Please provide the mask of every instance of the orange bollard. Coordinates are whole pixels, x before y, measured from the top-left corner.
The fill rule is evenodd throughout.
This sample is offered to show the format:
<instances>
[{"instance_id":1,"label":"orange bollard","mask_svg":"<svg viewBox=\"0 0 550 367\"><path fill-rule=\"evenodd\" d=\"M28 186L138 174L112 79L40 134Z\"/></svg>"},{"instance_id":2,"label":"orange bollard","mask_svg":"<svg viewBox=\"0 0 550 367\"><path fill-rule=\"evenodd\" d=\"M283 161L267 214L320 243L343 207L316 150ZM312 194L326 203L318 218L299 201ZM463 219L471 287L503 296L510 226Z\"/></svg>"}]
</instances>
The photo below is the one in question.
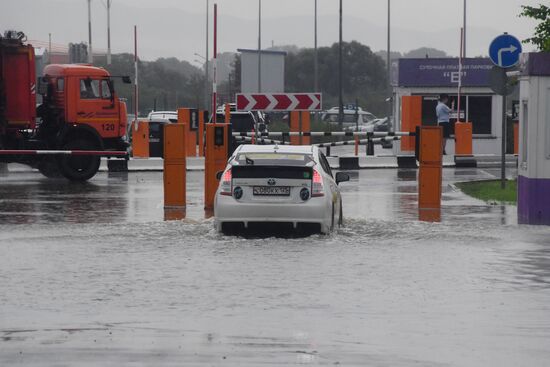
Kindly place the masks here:
<instances>
[{"instance_id":1,"label":"orange bollard","mask_svg":"<svg viewBox=\"0 0 550 367\"><path fill-rule=\"evenodd\" d=\"M186 151L185 147L186 129L185 124L164 124L164 170L163 174L164 186L164 208L182 208L186 206Z\"/></svg>"},{"instance_id":2,"label":"orange bollard","mask_svg":"<svg viewBox=\"0 0 550 367\"><path fill-rule=\"evenodd\" d=\"M301 114L301 119L300 123L301 123L300 131L306 133L310 133L311 131L311 115L309 111L302 111ZM311 137L309 136L302 136L301 145L310 145L311 143Z\"/></svg>"},{"instance_id":3,"label":"orange bollard","mask_svg":"<svg viewBox=\"0 0 550 367\"><path fill-rule=\"evenodd\" d=\"M292 132L298 132L300 131L299 127L300 113L299 111L291 111L289 114L289 131ZM301 136L290 136L289 141L290 139L290 145L300 145L301 140Z\"/></svg>"},{"instance_id":4,"label":"orange bollard","mask_svg":"<svg viewBox=\"0 0 550 367\"><path fill-rule=\"evenodd\" d=\"M423 126L419 129L420 133L419 160L420 163L418 185L418 197L419 209L440 209L441 205L442 185L442 140L443 136L441 127L431 126Z\"/></svg>"},{"instance_id":5,"label":"orange bollard","mask_svg":"<svg viewBox=\"0 0 550 367\"><path fill-rule=\"evenodd\" d=\"M193 127L193 117L197 119L196 110L191 109L187 108L178 108L178 123L185 125L186 134L185 135L186 140L185 144L186 148L186 153L188 157L196 157L196 133Z\"/></svg>"},{"instance_id":6,"label":"orange bollard","mask_svg":"<svg viewBox=\"0 0 550 367\"><path fill-rule=\"evenodd\" d=\"M358 135L355 135L355 139L354 137L355 143L354 142L355 147L355 156L358 156L359 146L359 139Z\"/></svg>"},{"instance_id":7,"label":"orange bollard","mask_svg":"<svg viewBox=\"0 0 550 367\"><path fill-rule=\"evenodd\" d=\"M455 122L455 156L472 156L473 152L472 143L472 122Z\"/></svg>"},{"instance_id":8,"label":"orange bollard","mask_svg":"<svg viewBox=\"0 0 550 367\"><path fill-rule=\"evenodd\" d=\"M422 96L402 96L402 115L401 120L402 124L401 129L404 132L415 132L417 126L421 126L422 116ZM415 151L415 137L403 136L401 139L401 151L406 152Z\"/></svg>"},{"instance_id":9,"label":"orange bollard","mask_svg":"<svg viewBox=\"0 0 550 367\"><path fill-rule=\"evenodd\" d=\"M228 158L228 134L229 124L223 123L210 123L206 125L206 139L205 162L205 181L204 206L205 210L212 210L214 206L214 200L216 191L218 187L218 180L216 177L217 173L224 170L226 166Z\"/></svg>"},{"instance_id":10,"label":"orange bollard","mask_svg":"<svg viewBox=\"0 0 550 367\"><path fill-rule=\"evenodd\" d=\"M132 156L136 158L150 158L149 143L149 125L148 121L141 121L137 122L138 130L135 129L136 125L136 120L132 124L131 133L132 131Z\"/></svg>"},{"instance_id":11,"label":"orange bollard","mask_svg":"<svg viewBox=\"0 0 550 367\"><path fill-rule=\"evenodd\" d=\"M513 124L514 145L514 155L518 155L519 153L519 121L514 121Z\"/></svg>"},{"instance_id":12,"label":"orange bollard","mask_svg":"<svg viewBox=\"0 0 550 367\"><path fill-rule=\"evenodd\" d=\"M204 157L204 126L205 122L207 119L207 111L201 111L203 110L199 111L198 132L198 141L199 153L199 157Z\"/></svg>"},{"instance_id":13,"label":"orange bollard","mask_svg":"<svg viewBox=\"0 0 550 367\"><path fill-rule=\"evenodd\" d=\"M294 132L309 133L311 130L311 122L310 115L309 111L291 111L289 115L290 120L289 124L290 132ZM310 136L298 135L300 136L291 136L290 141L291 145L311 145L311 140Z\"/></svg>"}]
</instances>

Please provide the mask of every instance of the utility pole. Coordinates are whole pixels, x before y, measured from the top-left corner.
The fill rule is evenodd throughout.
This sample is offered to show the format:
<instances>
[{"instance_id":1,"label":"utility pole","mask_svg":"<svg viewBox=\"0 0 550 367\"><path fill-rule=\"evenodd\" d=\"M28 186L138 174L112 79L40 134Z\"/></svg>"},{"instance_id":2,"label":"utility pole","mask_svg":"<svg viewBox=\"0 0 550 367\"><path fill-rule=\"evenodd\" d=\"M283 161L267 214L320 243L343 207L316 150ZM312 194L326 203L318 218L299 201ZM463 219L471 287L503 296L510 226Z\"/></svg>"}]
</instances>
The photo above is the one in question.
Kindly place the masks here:
<instances>
[{"instance_id":1,"label":"utility pole","mask_svg":"<svg viewBox=\"0 0 550 367\"><path fill-rule=\"evenodd\" d=\"M257 0L259 1L259 6L258 31L258 93L261 93L262 89L261 80L261 0Z\"/></svg>"},{"instance_id":2,"label":"utility pole","mask_svg":"<svg viewBox=\"0 0 550 367\"><path fill-rule=\"evenodd\" d=\"M463 0L463 56L465 59L466 55L466 30L467 20L466 22L467 16L467 0Z\"/></svg>"},{"instance_id":3,"label":"utility pole","mask_svg":"<svg viewBox=\"0 0 550 367\"><path fill-rule=\"evenodd\" d=\"M343 125L344 112L343 109L343 86L342 75L343 67L342 62L343 64L342 53L342 0L340 0L339 3L339 73L338 77L339 87L339 128L342 129Z\"/></svg>"},{"instance_id":4,"label":"utility pole","mask_svg":"<svg viewBox=\"0 0 550 367\"><path fill-rule=\"evenodd\" d=\"M208 111L209 101L210 101L209 94L209 0L206 0L206 23L205 56L206 60L205 61L205 82L204 109Z\"/></svg>"},{"instance_id":5,"label":"utility pole","mask_svg":"<svg viewBox=\"0 0 550 367\"><path fill-rule=\"evenodd\" d=\"M318 42L317 35L317 0L314 0L314 92L319 92L318 83L318 50L317 45L318 47L317 40Z\"/></svg>"},{"instance_id":6,"label":"utility pole","mask_svg":"<svg viewBox=\"0 0 550 367\"><path fill-rule=\"evenodd\" d=\"M88 0L88 24L89 40L88 61L91 65L93 62L93 58L92 39L92 35L91 16L91 0Z\"/></svg>"},{"instance_id":7,"label":"utility pole","mask_svg":"<svg viewBox=\"0 0 550 367\"><path fill-rule=\"evenodd\" d=\"M390 28L391 22L391 0L388 0L387 7L387 66L387 77L388 99L388 119L390 119L392 115L393 109L393 96L391 82L391 41L390 34L391 26Z\"/></svg>"},{"instance_id":8,"label":"utility pole","mask_svg":"<svg viewBox=\"0 0 550 367\"><path fill-rule=\"evenodd\" d=\"M52 48L51 37L51 33L49 33L49 37L48 52L49 56L48 54L48 60L51 56Z\"/></svg>"},{"instance_id":9,"label":"utility pole","mask_svg":"<svg viewBox=\"0 0 550 367\"><path fill-rule=\"evenodd\" d=\"M317 0L314 0L314 92L319 92L318 77L318 49L317 26ZM315 112L315 122L318 122L318 118L319 116L318 112Z\"/></svg>"},{"instance_id":10,"label":"utility pole","mask_svg":"<svg viewBox=\"0 0 550 367\"><path fill-rule=\"evenodd\" d=\"M111 0L106 0L107 14L107 64L110 65L111 63L111 46L110 27L110 16Z\"/></svg>"}]
</instances>

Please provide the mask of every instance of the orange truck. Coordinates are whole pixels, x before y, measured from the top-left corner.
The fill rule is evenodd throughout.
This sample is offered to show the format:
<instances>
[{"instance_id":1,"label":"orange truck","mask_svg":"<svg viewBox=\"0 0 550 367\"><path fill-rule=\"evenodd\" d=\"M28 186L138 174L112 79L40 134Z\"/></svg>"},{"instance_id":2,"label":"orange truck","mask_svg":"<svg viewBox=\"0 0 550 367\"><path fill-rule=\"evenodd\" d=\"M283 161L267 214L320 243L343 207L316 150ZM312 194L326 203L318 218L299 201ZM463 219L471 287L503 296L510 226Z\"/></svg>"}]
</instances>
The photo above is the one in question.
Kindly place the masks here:
<instances>
[{"instance_id":1,"label":"orange truck","mask_svg":"<svg viewBox=\"0 0 550 367\"><path fill-rule=\"evenodd\" d=\"M127 114L125 103L118 98L114 89L114 78L105 69L85 64L53 64L45 66L42 78L36 79L34 48L25 42L25 35L21 32L7 31L0 39L0 162L15 162L29 165L37 169L47 177L62 176L74 181L84 181L93 177L99 169L101 156L126 156L127 144L126 140ZM37 94L42 95L42 103L37 106ZM130 83L129 77L121 77L123 82Z\"/></svg>"}]
</instances>

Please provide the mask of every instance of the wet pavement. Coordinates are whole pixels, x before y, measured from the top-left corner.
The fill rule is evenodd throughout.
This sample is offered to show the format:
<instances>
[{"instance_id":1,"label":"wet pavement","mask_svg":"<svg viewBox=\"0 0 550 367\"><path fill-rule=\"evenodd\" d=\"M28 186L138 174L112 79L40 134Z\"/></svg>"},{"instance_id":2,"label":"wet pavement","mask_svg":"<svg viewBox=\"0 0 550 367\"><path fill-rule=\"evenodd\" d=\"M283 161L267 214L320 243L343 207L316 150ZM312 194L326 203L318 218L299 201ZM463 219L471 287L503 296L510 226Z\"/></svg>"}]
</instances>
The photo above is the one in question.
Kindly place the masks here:
<instances>
[{"instance_id":1,"label":"wet pavement","mask_svg":"<svg viewBox=\"0 0 550 367\"><path fill-rule=\"evenodd\" d=\"M499 170L465 169L444 169L443 205L440 223L420 222L416 202L416 170L358 170L351 182L342 184L345 226L330 236L316 235L304 238L250 238L222 236L214 231L212 219L205 219L202 201L202 172L188 173L188 207L184 221L165 221L162 200L162 173L100 174L87 184L76 185L60 180L48 180L33 172L11 173L0 180L0 366L241 366L245 365L440 366L546 366L550 364L550 227L517 226L516 206L492 205L467 197L452 186L453 182L495 177Z\"/></svg>"}]
</instances>

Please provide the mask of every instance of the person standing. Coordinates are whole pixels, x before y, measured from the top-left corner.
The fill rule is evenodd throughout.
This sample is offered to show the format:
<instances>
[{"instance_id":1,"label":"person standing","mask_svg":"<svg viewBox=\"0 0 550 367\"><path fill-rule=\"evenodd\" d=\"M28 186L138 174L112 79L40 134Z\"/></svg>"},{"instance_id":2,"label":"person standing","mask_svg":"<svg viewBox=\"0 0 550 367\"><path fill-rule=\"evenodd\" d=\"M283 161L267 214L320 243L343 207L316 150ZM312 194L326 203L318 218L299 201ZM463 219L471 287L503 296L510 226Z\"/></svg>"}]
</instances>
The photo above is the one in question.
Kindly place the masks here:
<instances>
[{"instance_id":1,"label":"person standing","mask_svg":"<svg viewBox=\"0 0 550 367\"><path fill-rule=\"evenodd\" d=\"M436 113L438 126L441 126L443 130L443 134L442 145L443 154L446 155L446 151L445 151L447 139L449 139L451 134L452 127L450 121L450 117L451 109L448 105L449 100L449 96L446 94L440 94L439 101L436 107Z\"/></svg>"}]
</instances>

